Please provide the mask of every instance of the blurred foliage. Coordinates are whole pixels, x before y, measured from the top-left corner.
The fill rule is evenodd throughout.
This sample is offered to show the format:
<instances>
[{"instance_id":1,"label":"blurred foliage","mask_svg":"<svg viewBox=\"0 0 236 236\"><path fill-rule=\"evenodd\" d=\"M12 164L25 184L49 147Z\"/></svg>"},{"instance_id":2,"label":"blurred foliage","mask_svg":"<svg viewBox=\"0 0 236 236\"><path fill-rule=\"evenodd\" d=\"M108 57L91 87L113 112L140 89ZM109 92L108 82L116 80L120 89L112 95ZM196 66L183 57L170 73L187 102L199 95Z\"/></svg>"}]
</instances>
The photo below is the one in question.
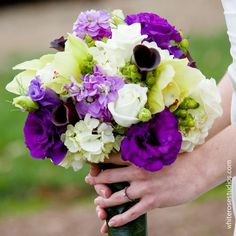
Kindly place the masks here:
<instances>
[{"instance_id":1,"label":"blurred foliage","mask_svg":"<svg viewBox=\"0 0 236 236\"><path fill-rule=\"evenodd\" d=\"M70 204L77 201L78 202L92 195L92 189L84 184L84 178L88 170L87 166L81 171L76 173L71 170L66 170L60 167L55 166L48 160L45 161L32 159L24 146L22 131L26 114L20 112L15 110L10 103L13 97L12 95L5 91L5 85L12 79L15 72L8 69L0 73L0 128L1 132L0 145L0 214L4 215L8 213L17 212L22 212L26 210L32 210L37 209L54 204ZM198 62L199 68L209 77L214 77L219 81L222 76L225 72L231 60L229 53L229 44L226 35L214 35L216 36L206 37L192 36L190 39L190 50L194 59ZM32 58L32 55L23 55L14 55L10 61L10 64L13 65L25 60ZM217 189L202 197L202 199L209 197L220 196L225 195L225 188L222 186Z\"/></svg>"}]
</instances>

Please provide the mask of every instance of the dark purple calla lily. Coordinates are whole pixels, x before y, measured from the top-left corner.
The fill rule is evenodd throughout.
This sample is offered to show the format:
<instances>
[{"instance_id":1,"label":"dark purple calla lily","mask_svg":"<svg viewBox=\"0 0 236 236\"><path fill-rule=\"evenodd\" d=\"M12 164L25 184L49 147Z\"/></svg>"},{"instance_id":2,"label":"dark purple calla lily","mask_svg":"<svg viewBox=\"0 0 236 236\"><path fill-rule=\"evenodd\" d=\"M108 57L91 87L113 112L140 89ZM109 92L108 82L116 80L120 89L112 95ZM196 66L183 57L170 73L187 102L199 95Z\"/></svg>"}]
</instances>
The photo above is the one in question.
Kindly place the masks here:
<instances>
[{"instance_id":1,"label":"dark purple calla lily","mask_svg":"<svg viewBox=\"0 0 236 236\"><path fill-rule=\"evenodd\" d=\"M64 51L65 47L65 44L67 40L62 36L63 37L61 37L58 39L53 40L50 44L50 48L53 48L59 51Z\"/></svg>"},{"instance_id":2,"label":"dark purple calla lily","mask_svg":"<svg viewBox=\"0 0 236 236\"><path fill-rule=\"evenodd\" d=\"M151 71L155 69L160 63L161 61L161 57L158 51L159 50L157 50L153 48L148 48L147 46L143 45L138 45L133 49L134 59L134 60L141 72L147 71Z\"/></svg>"},{"instance_id":3,"label":"dark purple calla lily","mask_svg":"<svg viewBox=\"0 0 236 236\"><path fill-rule=\"evenodd\" d=\"M56 108L54 110L52 113L52 121L54 125L59 126L64 126L68 124L72 124L73 125L80 120L74 104L73 101L69 100L69 101L60 105Z\"/></svg>"}]
</instances>

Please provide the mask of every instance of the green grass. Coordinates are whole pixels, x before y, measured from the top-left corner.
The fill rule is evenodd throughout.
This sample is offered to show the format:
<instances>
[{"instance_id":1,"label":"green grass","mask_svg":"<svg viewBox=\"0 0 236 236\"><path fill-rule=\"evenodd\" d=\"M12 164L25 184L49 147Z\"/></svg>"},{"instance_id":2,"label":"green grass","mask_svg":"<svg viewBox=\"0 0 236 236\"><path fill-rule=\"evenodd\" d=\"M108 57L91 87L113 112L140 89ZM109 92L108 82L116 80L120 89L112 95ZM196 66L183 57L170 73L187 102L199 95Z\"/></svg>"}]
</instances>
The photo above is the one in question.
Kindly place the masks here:
<instances>
[{"instance_id":1,"label":"green grass","mask_svg":"<svg viewBox=\"0 0 236 236\"><path fill-rule=\"evenodd\" d=\"M20 54L13 55L6 65L6 69L0 72L0 130L1 134L0 139L0 215L4 215L12 213L18 213L37 210L43 207L48 207L51 203L58 204L70 204L74 202L80 202L88 197L92 195L92 190L84 184L84 177L88 170L86 168L81 171L76 173L71 170L66 170L60 167L53 166L48 160L46 161L35 160L30 157L28 152L24 146L22 130L26 114L16 111L10 103L13 97L12 95L5 91L5 85L13 78L14 72L9 69L9 65L13 65L25 60L32 58L39 55L29 55ZM214 77L219 81L222 76L225 72L231 60L229 53L229 46L226 35L217 35L206 38L193 36L190 39L190 48L193 57L198 63L199 68L209 77ZM226 189L222 186L206 195L201 199L218 196L223 197Z\"/></svg>"}]
</instances>

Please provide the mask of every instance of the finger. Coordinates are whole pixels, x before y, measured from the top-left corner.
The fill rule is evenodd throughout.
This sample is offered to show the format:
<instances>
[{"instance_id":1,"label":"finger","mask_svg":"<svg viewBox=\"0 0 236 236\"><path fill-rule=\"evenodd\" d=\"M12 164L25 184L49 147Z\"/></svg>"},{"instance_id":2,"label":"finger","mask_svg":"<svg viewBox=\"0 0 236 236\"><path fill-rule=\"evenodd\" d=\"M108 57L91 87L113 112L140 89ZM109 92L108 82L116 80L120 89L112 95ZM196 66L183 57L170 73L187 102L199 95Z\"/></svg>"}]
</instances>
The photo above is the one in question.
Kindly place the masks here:
<instances>
[{"instance_id":1,"label":"finger","mask_svg":"<svg viewBox=\"0 0 236 236\"><path fill-rule=\"evenodd\" d=\"M106 211L99 206L96 207L96 212L99 219L104 220L108 217L107 216Z\"/></svg>"},{"instance_id":2,"label":"finger","mask_svg":"<svg viewBox=\"0 0 236 236\"><path fill-rule=\"evenodd\" d=\"M109 233L108 232L108 227L106 221L101 228L100 232L103 234Z\"/></svg>"},{"instance_id":3,"label":"finger","mask_svg":"<svg viewBox=\"0 0 236 236\"><path fill-rule=\"evenodd\" d=\"M85 181L89 184L93 185L98 184L107 184L123 182L130 182L136 179L137 178L139 178L138 168L133 166L128 166L130 167L125 167L121 168L113 169L106 170L102 172L97 176L96 177L89 175L86 177Z\"/></svg>"},{"instance_id":4,"label":"finger","mask_svg":"<svg viewBox=\"0 0 236 236\"><path fill-rule=\"evenodd\" d=\"M127 166L131 165L131 163L123 160L120 153L115 153L117 154L111 154L107 160L106 158L104 162L106 163L110 163L118 165L122 165Z\"/></svg>"},{"instance_id":5,"label":"finger","mask_svg":"<svg viewBox=\"0 0 236 236\"><path fill-rule=\"evenodd\" d=\"M128 190L131 188L127 188L120 191L116 192L113 194L108 198L97 197L95 200L95 204L101 207L102 208L106 208L120 205L129 202L130 202L131 198L132 200L139 199L141 196L133 194L136 192L132 192Z\"/></svg>"},{"instance_id":6,"label":"finger","mask_svg":"<svg viewBox=\"0 0 236 236\"><path fill-rule=\"evenodd\" d=\"M104 198L108 198L112 195L112 191L111 190L107 185L102 184L98 184L94 186L95 190L99 196L103 197Z\"/></svg>"},{"instance_id":7,"label":"finger","mask_svg":"<svg viewBox=\"0 0 236 236\"><path fill-rule=\"evenodd\" d=\"M126 224L136 219L140 216L144 214L150 210L151 208L151 204L150 204L146 201L143 198L142 200L127 211L125 213L118 215L117 215L112 218L111 219L108 224L109 224L110 227L118 227Z\"/></svg>"},{"instance_id":8,"label":"finger","mask_svg":"<svg viewBox=\"0 0 236 236\"><path fill-rule=\"evenodd\" d=\"M95 177L96 176L101 172L101 170L98 165L94 164L91 164L90 167L90 172L89 173L90 175Z\"/></svg>"}]
</instances>

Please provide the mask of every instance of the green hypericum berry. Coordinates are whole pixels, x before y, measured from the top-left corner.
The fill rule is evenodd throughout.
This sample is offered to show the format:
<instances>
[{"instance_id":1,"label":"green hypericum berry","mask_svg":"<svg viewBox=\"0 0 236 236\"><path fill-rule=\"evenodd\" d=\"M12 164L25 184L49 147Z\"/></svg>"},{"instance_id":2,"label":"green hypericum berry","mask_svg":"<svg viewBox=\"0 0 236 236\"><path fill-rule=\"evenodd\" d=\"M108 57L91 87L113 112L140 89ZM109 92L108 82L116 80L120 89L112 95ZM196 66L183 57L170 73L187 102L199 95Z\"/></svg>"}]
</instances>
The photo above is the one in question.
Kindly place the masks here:
<instances>
[{"instance_id":1,"label":"green hypericum berry","mask_svg":"<svg viewBox=\"0 0 236 236\"><path fill-rule=\"evenodd\" d=\"M122 69L121 67L121 72L124 76L125 77L129 80L134 83L140 83L142 78L142 75L140 74L136 65L129 63L127 63Z\"/></svg>"},{"instance_id":2,"label":"green hypericum berry","mask_svg":"<svg viewBox=\"0 0 236 236\"><path fill-rule=\"evenodd\" d=\"M194 117L190 114L188 114L185 119L180 118L179 121L179 125L185 127L193 127L195 126L195 122Z\"/></svg>"},{"instance_id":3,"label":"green hypericum berry","mask_svg":"<svg viewBox=\"0 0 236 236\"><path fill-rule=\"evenodd\" d=\"M90 54L85 61L80 65L81 70L81 74L84 75L89 74L93 74L93 71L95 63L92 56Z\"/></svg>"},{"instance_id":4,"label":"green hypericum berry","mask_svg":"<svg viewBox=\"0 0 236 236\"><path fill-rule=\"evenodd\" d=\"M177 117L182 118L186 118L187 114L188 114L187 110L179 109L177 109L174 113Z\"/></svg>"},{"instance_id":5,"label":"green hypericum berry","mask_svg":"<svg viewBox=\"0 0 236 236\"><path fill-rule=\"evenodd\" d=\"M180 46L185 49L187 49L189 47L189 43L187 39L183 39L180 43Z\"/></svg>"},{"instance_id":6,"label":"green hypericum berry","mask_svg":"<svg viewBox=\"0 0 236 236\"><path fill-rule=\"evenodd\" d=\"M85 35L84 38L86 42L89 47L94 47L95 46L95 42L91 36L87 35Z\"/></svg>"},{"instance_id":7,"label":"green hypericum berry","mask_svg":"<svg viewBox=\"0 0 236 236\"><path fill-rule=\"evenodd\" d=\"M125 134L127 130L128 129L119 125L116 125L114 128L114 132L120 134L121 135L125 135Z\"/></svg>"},{"instance_id":8,"label":"green hypericum berry","mask_svg":"<svg viewBox=\"0 0 236 236\"><path fill-rule=\"evenodd\" d=\"M146 122L150 120L152 118L152 114L151 114L150 110L149 110L146 108L142 108L138 115L138 119L142 122Z\"/></svg>"},{"instance_id":9,"label":"green hypericum berry","mask_svg":"<svg viewBox=\"0 0 236 236\"><path fill-rule=\"evenodd\" d=\"M199 103L194 100L194 99L190 97L186 97L188 98L185 98L183 102L180 104L179 108L182 109L187 109L185 110L192 109L197 109L199 107Z\"/></svg>"},{"instance_id":10,"label":"green hypericum berry","mask_svg":"<svg viewBox=\"0 0 236 236\"><path fill-rule=\"evenodd\" d=\"M156 71L150 71L152 72L148 72L147 75L146 79L146 83L148 87L151 87L155 84L156 80Z\"/></svg>"}]
</instances>

